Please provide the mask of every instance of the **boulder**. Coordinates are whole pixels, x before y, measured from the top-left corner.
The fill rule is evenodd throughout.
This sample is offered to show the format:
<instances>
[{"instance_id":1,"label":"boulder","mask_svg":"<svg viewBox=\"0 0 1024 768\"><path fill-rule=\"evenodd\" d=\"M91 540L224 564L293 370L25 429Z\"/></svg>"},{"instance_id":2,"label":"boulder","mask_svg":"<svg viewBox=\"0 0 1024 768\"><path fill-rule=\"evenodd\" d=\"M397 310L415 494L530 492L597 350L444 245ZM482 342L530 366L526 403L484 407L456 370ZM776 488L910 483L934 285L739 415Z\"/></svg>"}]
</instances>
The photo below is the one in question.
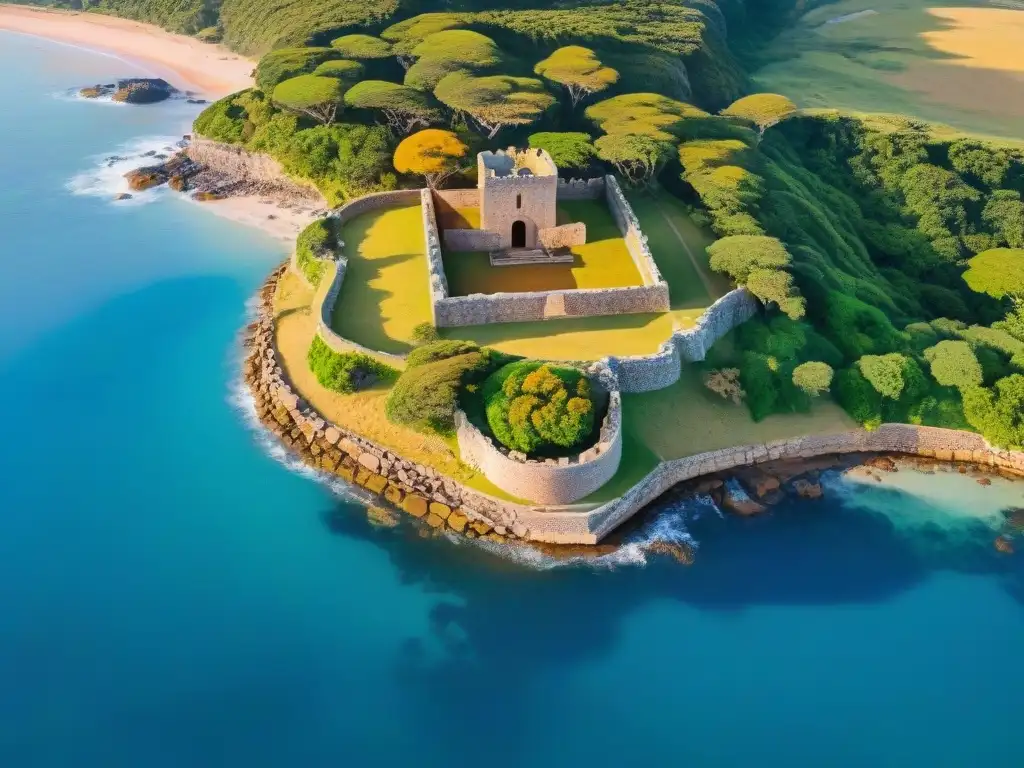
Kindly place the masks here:
<instances>
[{"instance_id":1,"label":"boulder","mask_svg":"<svg viewBox=\"0 0 1024 768\"><path fill-rule=\"evenodd\" d=\"M723 498L723 506L730 511L741 516L749 516L759 514L765 511L766 507L752 499L734 478L730 478L725 484Z\"/></svg>"},{"instance_id":2,"label":"boulder","mask_svg":"<svg viewBox=\"0 0 1024 768\"><path fill-rule=\"evenodd\" d=\"M1003 554L1014 554L1014 548L1011 540L1005 536L999 536L994 541L994 546L997 551Z\"/></svg>"},{"instance_id":3,"label":"boulder","mask_svg":"<svg viewBox=\"0 0 1024 768\"><path fill-rule=\"evenodd\" d=\"M119 80L112 96L113 101L132 104L150 104L166 100L177 92L171 85L161 78L129 78Z\"/></svg>"},{"instance_id":4,"label":"boulder","mask_svg":"<svg viewBox=\"0 0 1024 768\"><path fill-rule=\"evenodd\" d=\"M115 201L123 201L132 199L133 195L126 193L120 193L115 196Z\"/></svg>"},{"instance_id":5,"label":"boulder","mask_svg":"<svg viewBox=\"0 0 1024 768\"><path fill-rule=\"evenodd\" d=\"M427 514L428 506L427 499L415 494L408 494L402 502L401 506L403 510L414 517L421 518Z\"/></svg>"},{"instance_id":6,"label":"boulder","mask_svg":"<svg viewBox=\"0 0 1024 768\"><path fill-rule=\"evenodd\" d=\"M128 172L125 176L131 189L137 192L146 190L160 185L167 181L167 177L152 167L144 167Z\"/></svg>"},{"instance_id":7,"label":"boulder","mask_svg":"<svg viewBox=\"0 0 1024 768\"><path fill-rule=\"evenodd\" d=\"M799 496L806 499L817 499L823 497L823 490L820 483L806 479L801 478L794 481L792 485L793 491Z\"/></svg>"},{"instance_id":8,"label":"boulder","mask_svg":"<svg viewBox=\"0 0 1024 768\"><path fill-rule=\"evenodd\" d=\"M224 199L225 195L211 191L201 191L193 195L193 200L200 202L209 202Z\"/></svg>"},{"instance_id":9,"label":"boulder","mask_svg":"<svg viewBox=\"0 0 1024 768\"><path fill-rule=\"evenodd\" d=\"M469 519L465 515L458 511L454 511L447 517L447 522L448 526L457 532L461 533L465 531Z\"/></svg>"},{"instance_id":10,"label":"boulder","mask_svg":"<svg viewBox=\"0 0 1024 768\"><path fill-rule=\"evenodd\" d=\"M433 528L442 528L444 525L444 519L435 514L429 514L426 519L426 523Z\"/></svg>"},{"instance_id":11,"label":"boulder","mask_svg":"<svg viewBox=\"0 0 1024 768\"><path fill-rule=\"evenodd\" d=\"M452 512L451 508L445 504L437 502L431 502L429 506L429 511L433 514L439 516L442 520L446 520Z\"/></svg>"},{"instance_id":12,"label":"boulder","mask_svg":"<svg viewBox=\"0 0 1024 768\"><path fill-rule=\"evenodd\" d=\"M864 465L885 472L895 472L899 470L894 460L886 456L877 456L867 459L864 463Z\"/></svg>"}]
</instances>

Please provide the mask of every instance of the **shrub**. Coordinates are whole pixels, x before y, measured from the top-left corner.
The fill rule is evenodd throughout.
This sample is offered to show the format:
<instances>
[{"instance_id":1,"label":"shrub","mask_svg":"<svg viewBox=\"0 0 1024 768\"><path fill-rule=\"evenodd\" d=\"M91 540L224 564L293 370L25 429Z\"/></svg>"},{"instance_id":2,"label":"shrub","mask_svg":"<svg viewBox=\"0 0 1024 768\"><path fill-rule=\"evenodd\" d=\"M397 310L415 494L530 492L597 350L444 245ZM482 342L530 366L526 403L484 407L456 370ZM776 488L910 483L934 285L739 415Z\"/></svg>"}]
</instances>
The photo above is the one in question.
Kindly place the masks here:
<instances>
[{"instance_id":1,"label":"shrub","mask_svg":"<svg viewBox=\"0 0 1024 768\"><path fill-rule=\"evenodd\" d=\"M982 434L992 444L1003 447L1019 448L1024 445L1024 376L1015 374L999 380L992 390L979 387L968 389L963 396L964 413L969 423Z\"/></svg>"},{"instance_id":2,"label":"shrub","mask_svg":"<svg viewBox=\"0 0 1024 768\"><path fill-rule=\"evenodd\" d=\"M309 224L299 235L296 242L296 263L302 273L311 285L318 286L326 270L326 264L324 260L335 246L336 241L331 224L328 219L319 219Z\"/></svg>"},{"instance_id":3,"label":"shrub","mask_svg":"<svg viewBox=\"0 0 1024 768\"><path fill-rule=\"evenodd\" d=\"M725 368L708 372L704 378L704 384L707 389L725 399L739 405L747 395L740 384L740 368Z\"/></svg>"},{"instance_id":4,"label":"shrub","mask_svg":"<svg viewBox=\"0 0 1024 768\"><path fill-rule=\"evenodd\" d=\"M369 60L386 58L392 56L393 52L389 43L379 38L364 34L350 34L334 39L331 43L331 47L337 49L341 55L349 59L360 60Z\"/></svg>"},{"instance_id":5,"label":"shrub","mask_svg":"<svg viewBox=\"0 0 1024 768\"><path fill-rule=\"evenodd\" d=\"M965 341L944 340L924 351L924 357L930 364L930 371L934 379L942 386L951 386L963 391L967 389L980 386L983 381L982 366L970 345Z\"/></svg>"},{"instance_id":6,"label":"shrub","mask_svg":"<svg viewBox=\"0 0 1024 768\"><path fill-rule=\"evenodd\" d=\"M464 354L481 351L479 346L475 342L456 340L437 340L412 350L406 358L407 368L411 368Z\"/></svg>"},{"instance_id":7,"label":"shrub","mask_svg":"<svg viewBox=\"0 0 1024 768\"><path fill-rule=\"evenodd\" d=\"M595 408L589 381L581 371L537 362L521 361L503 366L484 382L483 395L488 423L496 439L507 448L530 455L546 454L576 448L592 434L595 422Z\"/></svg>"},{"instance_id":8,"label":"shrub","mask_svg":"<svg viewBox=\"0 0 1024 768\"><path fill-rule=\"evenodd\" d=\"M462 349L472 350L445 356L447 351L456 351L455 347L438 347L453 342L438 342L414 349L407 361L407 366L391 389L385 407L387 418L394 423L409 426L420 431L432 432L447 436L454 432L454 417L460 391L463 386L487 370L489 363L488 355L471 343L454 342L463 345Z\"/></svg>"},{"instance_id":9,"label":"shrub","mask_svg":"<svg viewBox=\"0 0 1024 768\"><path fill-rule=\"evenodd\" d=\"M891 353L883 355L866 355L857 360L857 366L864 377L882 397L895 401L901 400L908 401L923 393L927 385L920 367L913 359L899 353Z\"/></svg>"},{"instance_id":10,"label":"shrub","mask_svg":"<svg viewBox=\"0 0 1024 768\"><path fill-rule=\"evenodd\" d=\"M831 366L824 362L810 361L796 367L793 372L792 381L799 389L811 396L817 396L823 392L828 391L833 379L834 372Z\"/></svg>"},{"instance_id":11,"label":"shrub","mask_svg":"<svg viewBox=\"0 0 1024 768\"><path fill-rule=\"evenodd\" d=\"M339 353L333 350L318 335L315 336L307 354L308 365L319 383L327 389L344 394L350 394L371 384L379 378L388 378L394 374L394 370L365 354L352 352Z\"/></svg>"},{"instance_id":12,"label":"shrub","mask_svg":"<svg viewBox=\"0 0 1024 768\"><path fill-rule=\"evenodd\" d=\"M850 367L839 372L835 381L834 391L836 399L848 414L856 421L869 428L876 427L882 423L881 406L881 397L873 386L861 373L857 367Z\"/></svg>"},{"instance_id":13,"label":"shrub","mask_svg":"<svg viewBox=\"0 0 1024 768\"><path fill-rule=\"evenodd\" d=\"M440 337L436 328L431 322L424 322L415 326L412 331L412 336L413 340L416 344L423 345L430 344L439 341Z\"/></svg>"}]
</instances>

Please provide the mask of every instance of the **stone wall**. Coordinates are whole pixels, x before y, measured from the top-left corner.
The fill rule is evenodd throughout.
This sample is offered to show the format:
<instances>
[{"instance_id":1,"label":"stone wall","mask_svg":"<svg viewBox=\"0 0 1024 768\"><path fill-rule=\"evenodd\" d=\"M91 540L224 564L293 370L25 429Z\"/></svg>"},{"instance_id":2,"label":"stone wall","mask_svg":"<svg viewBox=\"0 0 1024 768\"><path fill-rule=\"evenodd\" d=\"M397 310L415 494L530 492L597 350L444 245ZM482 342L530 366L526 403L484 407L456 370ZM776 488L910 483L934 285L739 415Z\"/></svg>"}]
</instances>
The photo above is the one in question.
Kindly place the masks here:
<instances>
[{"instance_id":1,"label":"stone wall","mask_svg":"<svg viewBox=\"0 0 1024 768\"><path fill-rule=\"evenodd\" d=\"M452 252L490 252L498 249L500 244L500 238L494 233L488 231L471 229L445 229L442 234L445 249Z\"/></svg>"},{"instance_id":2,"label":"stone wall","mask_svg":"<svg viewBox=\"0 0 1024 768\"><path fill-rule=\"evenodd\" d=\"M242 147L215 141L194 135L186 151L190 159L207 169L223 175L233 180L256 183L290 198L306 200L321 207L327 207L327 203L317 189L311 184L293 179L283 169L278 161L266 154L250 152Z\"/></svg>"},{"instance_id":3,"label":"stone wall","mask_svg":"<svg viewBox=\"0 0 1024 768\"><path fill-rule=\"evenodd\" d=\"M658 390L672 385L681 377L681 363L699 361L704 359L708 350L724 335L759 311L760 304L746 288L738 288L721 297L702 314L693 328L675 331L667 342L653 355L609 358L609 364L619 377L621 392L645 392Z\"/></svg>"},{"instance_id":4,"label":"stone wall","mask_svg":"<svg viewBox=\"0 0 1024 768\"><path fill-rule=\"evenodd\" d=\"M605 177L606 201L626 244L628 250L646 284L647 285L665 282L649 248L647 238L643 232L638 219L614 176L609 175Z\"/></svg>"},{"instance_id":5,"label":"stone wall","mask_svg":"<svg viewBox=\"0 0 1024 768\"><path fill-rule=\"evenodd\" d=\"M434 205L439 207L442 203L452 208L478 208L480 205L480 191L476 188L467 189L433 190Z\"/></svg>"},{"instance_id":6,"label":"stone wall","mask_svg":"<svg viewBox=\"0 0 1024 768\"><path fill-rule=\"evenodd\" d=\"M561 248L570 248L574 246L582 245L586 243L587 232L585 223L581 222L572 223L541 230L538 234L540 244L550 250Z\"/></svg>"},{"instance_id":7,"label":"stone wall","mask_svg":"<svg viewBox=\"0 0 1024 768\"><path fill-rule=\"evenodd\" d=\"M668 287L662 283L657 285L620 288L578 290L574 289L542 292L482 294L458 297L436 298L434 304L435 326L440 327L456 327L497 323L524 322L565 318L640 313L661 313L669 310Z\"/></svg>"},{"instance_id":8,"label":"stone wall","mask_svg":"<svg viewBox=\"0 0 1024 768\"><path fill-rule=\"evenodd\" d=\"M318 334L331 349L338 352L360 351L390 360L394 365L401 365L402 361L398 356L369 349L343 338L332 329L331 324L334 307L341 290L347 270L346 244L339 241L334 274L326 285L322 284L315 294L311 307L317 320ZM371 211L399 206L413 205L421 199L420 190L396 190L363 196L339 208L330 216L336 220L336 228L339 233L346 222ZM293 253L292 260L293 271L302 277L302 273L295 264Z\"/></svg>"},{"instance_id":9,"label":"stone wall","mask_svg":"<svg viewBox=\"0 0 1024 768\"><path fill-rule=\"evenodd\" d=\"M605 181L603 177L597 177L586 180L578 179L569 180L559 179L557 190L557 200L590 200L602 198L605 193Z\"/></svg>"},{"instance_id":10,"label":"stone wall","mask_svg":"<svg viewBox=\"0 0 1024 768\"><path fill-rule=\"evenodd\" d=\"M543 461L529 460L522 454L511 452L497 445L470 422L462 411L456 413L457 438L462 460L485 474L489 481L508 493L541 504L567 505L575 502L600 488L612 478L618 469L622 455L621 412L621 394L614 390L609 395L608 412L601 427L599 439L593 447L575 456Z\"/></svg>"}]
</instances>

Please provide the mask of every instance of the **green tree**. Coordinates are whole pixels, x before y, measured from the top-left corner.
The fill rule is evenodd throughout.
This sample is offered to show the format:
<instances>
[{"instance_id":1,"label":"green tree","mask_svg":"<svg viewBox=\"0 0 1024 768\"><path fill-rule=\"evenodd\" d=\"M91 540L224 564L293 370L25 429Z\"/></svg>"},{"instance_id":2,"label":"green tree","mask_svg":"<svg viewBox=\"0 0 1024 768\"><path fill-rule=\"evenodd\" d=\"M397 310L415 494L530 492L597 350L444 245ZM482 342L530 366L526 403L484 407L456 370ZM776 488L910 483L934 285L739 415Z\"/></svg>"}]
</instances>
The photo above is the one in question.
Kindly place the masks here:
<instances>
[{"instance_id":1,"label":"green tree","mask_svg":"<svg viewBox=\"0 0 1024 768\"><path fill-rule=\"evenodd\" d=\"M318 76L335 78L342 82L346 87L350 87L360 81L364 75L366 69L360 62L341 59L325 61L317 67L312 74Z\"/></svg>"},{"instance_id":2,"label":"green tree","mask_svg":"<svg viewBox=\"0 0 1024 768\"><path fill-rule=\"evenodd\" d=\"M983 375L981 364L968 342L956 340L944 340L924 351L924 357L930 364L930 371L934 379L942 386L952 386L962 391L982 385Z\"/></svg>"},{"instance_id":3,"label":"green tree","mask_svg":"<svg viewBox=\"0 0 1024 768\"><path fill-rule=\"evenodd\" d=\"M546 91L539 80L501 75L478 77L460 72L446 75L437 85L434 92L437 99L455 112L467 115L483 129L488 139L493 139L504 127L526 125L537 121L554 102L553 96Z\"/></svg>"},{"instance_id":4,"label":"green tree","mask_svg":"<svg viewBox=\"0 0 1024 768\"><path fill-rule=\"evenodd\" d=\"M1019 191L1003 189L994 191L987 200L982 212L982 219L996 237L1000 244L1005 244L1011 248L1024 249L1024 202Z\"/></svg>"},{"instance_id":5,"label":"green tree","mask_svg":"<svg viewBox=\"0 0 1024 768\"><path fill-rule=\"evenodd\" d=\"M258 88L266 93L271 93L278 84L297 75L312 73L318 66L326 61L340 57L340 53L332 48L318 47L308 48L284 48L272 51L260 58L255 71L255 81Z\"/></svg>"},{"instance_id":6,"label":"green tree","mask_svg":"<svg viewBox=\"0 0 1024 768\"><path fill-rule=\"evenodd\" d=\"M537 64L534 71L546 79L564 86L569 94L574 109L582 99L604 90L618 81L619 73L615 69L603 65L593 50L577 45L558 48L548 57Z\"/></svg>"},{"instance_id":7,"label":"green tree","mask_svg":"<svg viewBox=\"0 0 1024 768\"><path fill-rule=\"evenodd\" d=\"M973 291L987 294L998 299L1009 297L1015 301L1024 300L1024 249L997 248L979 254L968 261L969 268L962 276Z\"/></svg>"},{"instance_id":8,"label":"green tree","mask_svg":"<svg viewBox=\"0 0 1024 768\"><path fill-rule=\"evenodd\" d=\"M791 256L781 241L776 238L764 236L732 236L719 239L706 249L710 259L710 265L713 270L727 274L740 284L746 283L752 271L756 269L778 269L786 267L791 263Z\"/></svg>"},{"instance_id":9,"label":"green tree","mask_svg":"<svg viewBox=\"0 0 1024 768\"><path fill-rule=\"evenodd\" d=\"M827 392L832 383L834 372L832 367L825 362L810 361L798 365L793 371L792 378L793 384L810 396L817 396L823 392Z\"/></svg>"},{"instance_id":10,"label":"green tree","mask_svg":"<svg viewBox=\"0 0 1024 768\"><path fill-rule=\"evenodd\" d=\"M991 443L1000 447L1017 448L1024 446L1024 375L1014 374L997 381L993 389L975 388L965 391L963 397L964 414L970 425L976 429Z\"/></svg>"},{"instance_id":11,"label":"green tree","mask_svg":"<svg viewBox=\"0 0 1024 768\"><path fill-rule=\"evenodd\" d=\"M273 89L273 102L284 109L307 115L324 124L332 123L343 98L345 88L342 82L336 78L313 75L300 75L280 83Z\"/></svg>"},{"instance_id":12,"label":"green tree","mask_svg":"<svg viewBox=\"0 0 1024 768\"><path fill-rule=\"evenodd\" d=\"M634 93L614 96L587 107L584 115L607 134L620 134L643 135L658 141L677 141L682 134L685 121L690 118L707 118L708 114L694 106L658 94L648 93Z\"/></svg>"},{"instance_id":13,"label":"green tree","mask_svg":"<svg viewBox=\"0 0 1024 768\"><path fill-rule=\"evenodd\" d=\"M772 93L760 93L744 97L734 102L720 114L727 116L736 117L751 121L757 126L760 136L764 135L765 131L796 112L797 108L793 102L784 96Z\"/></svg>"},{"instance_id":14,"label":"green tree","mask_svg":"<svg viewBox=\"0 0 1024 768\"><path fill-rule=\"evenodd\" d=\"M408 86L379 80L365 80L355 85L345 93L344 100L346 105L353 108L375 111L380 113L394 133L404 136L417 127L426 127L440 119L440 111L432 105L428 94Z\"/></svg>"},{"instance_id":15,"label":"green tree","mask_svg":"<svg viewBox=\"0 0 1024 768\"><path fill-rule=\"evenodd\" d=\"M857 360L857 366L864 377L882 397L892 400L899 400L905 395L915 393L920 390L923 378L917 364L910 358L900 353L890 353L883 355L866 355Z\"/></svg>"},{"instance_id":16,"label":"green tree","mask_svg":"<svg viewBox=\"0 0 1024 768\"><path fill-rule=\"evenodd\" d=\"M488 423L496 439L506 447L529 455L578 447L594 431L595 409L589 382L581 371L528 361L512 363L503 367L490 376L484 383L483 395Z\"/></svg>"},{"instance_id":17,"label":"green tree","mask_svg":"<svg viewBox=\"0 0 1024 768\"><path fill-rule=\"evenodd\" d=\"M755 269L750 272L746 282L746 287L765 304L775 303L782 312L792 319L796 320L803 317L806 310L805 301L799 294L793 282L792 275L783 270L775 269Z\"/></svg>"},{"instance_id":18,"label":"green tree","mask_svg":"<svg viewBox=\"0 0 1024 768\"><path fill-rule=\"evenodd\" d=\"M393 55L392 47L390 43L374 36L363 34L350 34L334 39L331 43L331 47L335 48L344 58L356 60L371 60L387 58Z\"/></svg>"},{"instance_id":19,"label":"green tree","mask_svg":"<svg viewBox=\"0 0 1024 768\"><path fill-rule=\"evenodd\" d=\"M500 51L494 41L482 34L468 30L455 29L435 33L427 37L411 51L416 60L406 73L405 84L423 90L433 90L448 75L455 73L476 73L501 63Z\"/></svg>"},{"instance_id":20,"label":"green tree","mask_svg":"<svg viewBox=\"0 0 1024 768\"><path fill-rule=\"evenodd\" d=\"M417 365L407 365L388 395L385 407L386 417L394 423L409 426L417 430L451 436L454 431L454 416L458 403L458 395L464 384L468 383L485 370L489 363L488 355L474 346L471 350L446 357L436 357ZM430 349L433 345L428 344L417 348L414 352Z\"/></svg>"},{"instance_id":21,"label":"green tree","mask_svg":"<svg viewBox=\"0 0 1024 768\"><path fill-rule=\"evenodd\" d=\"M573 170L581 173L589 169L597 156L590 135L582 132L540 132L531 135L528 141L531 148L542 149L548 152L551 156L559 170Z\"/></svg>"},{"instance_id":22,"label":"green tree","mask_svg":"<svg viewBox=\"0 0 1024 768\"><path fill-rule=\"evenodd\" d=\"M630 186L643 186L649 184L664 166L671 154L672 148L670 143L639 134L615 134L602 135L594 144L598 157L612 164Z\"/></svg>"}]
</instances>

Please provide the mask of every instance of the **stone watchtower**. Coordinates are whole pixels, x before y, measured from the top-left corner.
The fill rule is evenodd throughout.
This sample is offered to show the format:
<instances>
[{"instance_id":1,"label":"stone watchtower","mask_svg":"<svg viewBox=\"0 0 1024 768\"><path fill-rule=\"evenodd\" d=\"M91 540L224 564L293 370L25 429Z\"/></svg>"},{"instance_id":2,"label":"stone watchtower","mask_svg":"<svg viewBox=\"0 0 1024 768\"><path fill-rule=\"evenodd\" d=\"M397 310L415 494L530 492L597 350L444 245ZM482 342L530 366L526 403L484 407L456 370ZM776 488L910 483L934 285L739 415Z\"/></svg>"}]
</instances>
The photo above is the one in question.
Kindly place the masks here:
<instances>
[{"instance_id":1,"label":"stone watchtower","mask_svg":"<svg viewBox=\"0 0 1024 768\"><path fill-rule=\"evenodd\" d=\"M558 179L555 163L546 151L539 149L516 150L511 148L507 151L483 152L478 155L478 166L481 214L481 229L494 233L499 239L498 250L503 251L519 249L534 250L542 248L540 231L556 227Z\"/></svg>"}]
</instances>

